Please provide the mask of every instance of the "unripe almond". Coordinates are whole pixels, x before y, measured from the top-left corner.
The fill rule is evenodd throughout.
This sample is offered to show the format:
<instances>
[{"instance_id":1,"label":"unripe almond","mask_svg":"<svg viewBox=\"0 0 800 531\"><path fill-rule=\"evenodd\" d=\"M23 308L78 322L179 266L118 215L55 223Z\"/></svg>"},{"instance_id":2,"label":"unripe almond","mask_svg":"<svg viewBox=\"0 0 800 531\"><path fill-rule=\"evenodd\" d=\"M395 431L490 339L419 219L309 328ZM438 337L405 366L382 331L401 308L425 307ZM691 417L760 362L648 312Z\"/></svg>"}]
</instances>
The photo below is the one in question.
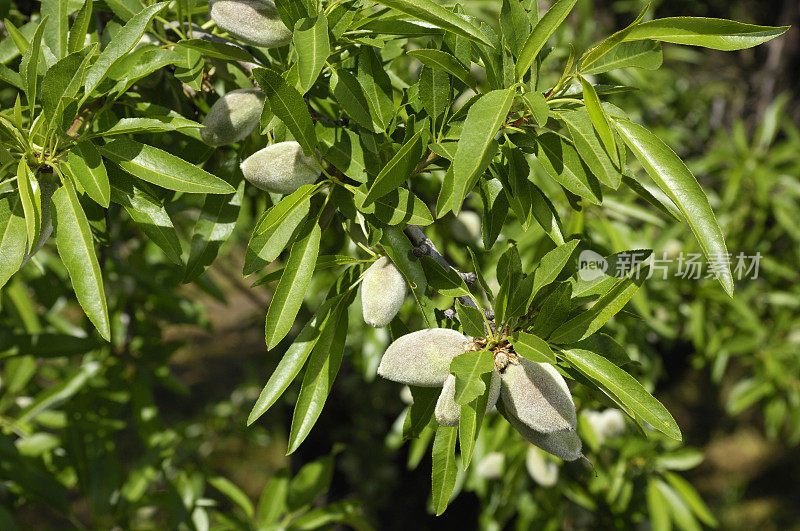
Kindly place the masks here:
<instances>
[{"instance_id":1,"label":"unripe almond","mask_svg":"<svg viewBox=\"0 0 800 531\"><path fill-rule=\"evenodd\" d=\"M216 101L209 110L203 122L204 128L200 130L201 137L205 143L214 146L225 145L240 141L248 136L258 125L265 96L259 89L237 89L227 93Z\"/></svg>"},{"instance_id":2,"label":"unripe almond","mask_svg":"<svg viewBox=\"0 0 800 531\"><path fill-rule=\"evenodd\" d=\"M496 479L500 477L503 471L505 458L504 454L497 452L490 452L478 462L476 469L476 475L484 479Z\"/></svg>"},{"instance_id":3,"label":"unripe almond","mask_svg":"<svg viewBox=\"0 0 800 531\"><path fill-rule=\"evenodd\" d=\"M506 411L525 425L539 432L547 433L562 430L574 430L576 423L575 405L568 387L563 378L551 364L534 362L519 357L519 364L509 364L503 373L501 395Z\"/></svg>"},{"instance_id":4,"label":"unripe almond","mask_svg":"<svg viewBox=\"0 0 800 531\"><path fill-rule=\"evenodd\" d=\"M210 16L221 30L222 29L241 42L267 48L279 47L289 43L292 39L292 32L281 20L274 2L270 0L211 0L209 8Z\"/></svg>"},{"instance_id":5,"label":"unripe almond","mask_svg":"<svg viewBox=\"0 0 800 531\"><path fill-rule=\"evenodd\" d=\"M452 235L458 242L467 243L477 240L481 237L481 229L482 221L480 216L475 212L467 210L462 210L452 221Z\"/></svg>"},{"instance_id":6,"label":"unripe almond","mask_svg":"<svg viewBox=\"0 0 800 531\"><path fill-rule=\"evenodd\" d=\"M503 410L502 412L509 423L528 441L545 451L567 461L574 461L582 456L581 450L582 446L581 440L574 429L570 429L555 431L548 433L543 433L532 429L521 422L514 416Z\"/></svg>"},{"instance_id":7,"label":"unripe almond","mask_svg":"<svg viewBox=\"0 0 800 531\"><path fill-rule=\"evenodd\" d=\"M296 141L287 141L271 145L252 154L240 166L245 179L258 188L270 192L281 194L289 194L295 191L301 186L314 183L319 175L319 169L313 157L309 157L303 154L301 146Z\"/></svg>"},{"instance_id":8,"label":"unripe almond","mask_svg":"<svg viewBox=\"0 0 800 531\"><path fill-rule=\"evenodd\" d=\"M624 414L618 409L614 408L610 408L600 412L598 411L588 411L582 412L595 432L601 442L607 439L615 437L624 433L626 427Z\"/></svg>"},{"instance_id":9,"label":"unripe almond","mask_svg":"<svg viewBox=\"0 0 800 531\"><path fill-rule=\"evenodd\" d=\"M558 479L559 473L559 466L553 461L546 458L538 448L531 446L527 449L526 460L526 468L528 473L535 482L544 487L551 487L555 485Z\"/></svg>"},{"instance_id":10,"label":"unripe almond","mask_svg":"<svg viewBox=\"0 0 800 531\"><path fill-rule=\"evenodd\" d=\"M460 418L461 406L455 402L454 398L455 392L455 376L450 374L445 381L442 391L437 401L435 408L435 416L440 425L447 426L457 426ZM494 370L492 374L486 411L487 414L495 405L500 394L501 380L499 371Z\"/></svg>"},{"instance_id":11,"label":"unripe almond","mask_svg":"<svg viewBox=\"0 0 800 531\"><path fill-rule=\"evenodd\" d=\"M413 332L400 337L391 344L382 358L377 374L387 379L412 386L427 387L438 387L443 385L449 373L450 363L454 357L465 352L470 344L470 339L457 331L443 328L435 328Z\"/></svg>"},{"instance_id":12,"label":"unripe almond","mask_svg":"<svg viewBox=\"0 0 800 531\"><path fill-rule=\"evenodd\" d=\"M378 328L388 325L396 315L402 306L406 295L407 287L404 277L397 267L386 257L381 257L368 268L364 276L361 287L362 307L364 321L371 326Z\"/></svg>"}]
</instances>

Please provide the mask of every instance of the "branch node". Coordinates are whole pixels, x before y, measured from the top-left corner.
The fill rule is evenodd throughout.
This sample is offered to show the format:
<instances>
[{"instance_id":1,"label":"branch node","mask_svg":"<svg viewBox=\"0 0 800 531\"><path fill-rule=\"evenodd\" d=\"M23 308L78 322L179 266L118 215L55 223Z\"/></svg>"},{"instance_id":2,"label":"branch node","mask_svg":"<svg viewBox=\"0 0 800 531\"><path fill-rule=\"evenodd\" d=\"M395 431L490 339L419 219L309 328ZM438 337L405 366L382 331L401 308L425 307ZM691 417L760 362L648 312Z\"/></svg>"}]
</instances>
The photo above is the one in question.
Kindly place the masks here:
<instances>
[{"instance_id":1,"label":"branch node","mask_svg":"<svg viewBox=\"0 0 800 531\"><path fill-rule=\"evenodd\" d=\"M428 255L431 250L428 244L423 242L418 245L414 247L412 252L417 259L421 259L424 256Z\"/></svg>"},{"instance_id":2,"label":"branch node","mask_svg":"<svg viewBox=\"0 0 800 531\"><path fill-rule=\"evenodd\" d=\"M472 272L468 272L466 273L460 273L460 275L465 282L465 283L469 284L473 284L477 281L477 277L476 273Z\"/></svg>"}]
</instances>

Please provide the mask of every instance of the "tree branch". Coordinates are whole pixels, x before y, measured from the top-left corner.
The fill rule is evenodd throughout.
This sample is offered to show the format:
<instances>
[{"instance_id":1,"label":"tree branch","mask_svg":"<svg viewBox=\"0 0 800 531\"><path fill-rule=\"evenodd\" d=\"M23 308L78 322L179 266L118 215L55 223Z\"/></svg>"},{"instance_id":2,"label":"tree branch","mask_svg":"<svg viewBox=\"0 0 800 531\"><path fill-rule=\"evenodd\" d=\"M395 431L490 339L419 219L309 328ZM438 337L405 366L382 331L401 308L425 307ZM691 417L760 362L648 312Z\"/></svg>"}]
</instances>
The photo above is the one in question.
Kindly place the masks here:
<instances>
[{"instance_id":1,"label":"tree branch","mask_svg":"<svg viewBox=\"0 0 800 531\"><path fill-rule=\"evenodd\" d=\"M428 256L434 260L447 270L454 270L466 283L471 284L477 281L477 277L476 273L463 273L459 271L450 264L438 250L431 240L428 238L420 227L416 225L409 225L404 229L404 233L408 236L414 247L414 254L419 258L424 256ZM462 305L477 308L476 304L471 297L465 296L461 296L456 298ZM446 318L453 319L456 314L455 309L451 308L445 311ZM484 311L488 320L492 320L495 316L491 310Z\"/></svg>"}]
</instances>

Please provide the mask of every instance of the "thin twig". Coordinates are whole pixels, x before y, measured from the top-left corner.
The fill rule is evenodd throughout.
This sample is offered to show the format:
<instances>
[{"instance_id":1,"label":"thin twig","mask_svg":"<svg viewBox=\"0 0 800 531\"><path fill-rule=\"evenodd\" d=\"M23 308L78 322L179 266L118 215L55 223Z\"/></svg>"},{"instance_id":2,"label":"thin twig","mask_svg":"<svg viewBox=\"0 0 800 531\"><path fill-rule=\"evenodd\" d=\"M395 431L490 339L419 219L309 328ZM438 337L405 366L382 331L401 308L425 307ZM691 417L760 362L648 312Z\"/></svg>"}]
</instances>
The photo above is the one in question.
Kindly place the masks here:
<instances>
[{"instance_id":1,"label":"thin twig","mask_svg":"<svg viewBox=\"0 0 800 531\"><path fill-rule=\"evenodd\" d=\"M416 225L408 225L404 231L414 246L415 252L415 256L419 257L426 256L430 257L447 270L453 270L468 284L476 283L477 277L476 273L463 273L459 271L450 264L438 250L431 240L428 238L420 227ZM456 298L462 305L477 308L475 301L470 296L461 296ZM451 319L455 311L445 313ZM492 319L494 315L489 316L489 312L485 312L488 319Z\"/></svg>"}]
</instances>

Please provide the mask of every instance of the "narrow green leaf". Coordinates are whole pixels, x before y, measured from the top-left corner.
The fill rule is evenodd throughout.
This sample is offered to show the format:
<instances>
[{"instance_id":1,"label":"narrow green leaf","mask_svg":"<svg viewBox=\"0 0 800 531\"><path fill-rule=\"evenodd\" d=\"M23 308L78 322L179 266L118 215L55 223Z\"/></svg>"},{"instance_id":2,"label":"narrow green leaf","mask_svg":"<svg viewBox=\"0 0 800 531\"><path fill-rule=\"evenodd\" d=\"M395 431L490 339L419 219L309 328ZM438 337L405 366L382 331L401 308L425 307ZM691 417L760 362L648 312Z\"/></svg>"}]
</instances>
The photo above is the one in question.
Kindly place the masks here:
<instances>
[{"instance_id":1,"label":"narrow green leaf","mask_svg":"<svg viewBox=\"0 0 800 531\"><path fill-rule=\"evenodd\" d=\"M210 41L202 39L186 39L178 42L177 47L187 48L200 53L208 57L229 61L238 61L253 62L254 60L251 54L244 49L221 42Z\"/></svg>"},{"instance_id":2,"label":"narrow green leaf","mask_svg":"<svg viewBox=\"0 0 800 531\"><path fill-rule=\"evenodd\" d=\"M557 119L561 121L566 125L573 143L582 160L593 174L604 184L614 189L619 187L621 179L619 164L615 164L604 147L596 132L590 116L585 107L554 112Z\"/></svg>"},{"instance_id":3,"label":"narrow green leaf","mask_svg":"<svg viewBox=\"0 0 800 531\"><path fill-rule=\"evenodd\" d=\"M395 190L410 177L421 157L424 148L422 137L425 129L421 129L413 135L389 161L382 169L369 189L362 205L368 206L377 199L386 195Z\"/></svg>"},{"instance_id":4,"label":"narrow green leaf","mask_svg":"<svg viewBox=\"0 0 800 531\"><path fill-rule=\"evenodd\" d=\"M453 193L451 204L453 211L457 214L460 210L464 199L482 172L488 164L485 159L494 155L492 148L497 146L493 139L505 121L514 99L514 93L512 89L505 89L492 91L484 95L469 109L452 166L453 170Z\"/></svg>"},{"instance_id":5,"label":"narrow green leaf","mask_svg":"<svg viewBox=\"0 0 800 531\"><path fill-rule=\"evenodd\" d=\"M29 45L24 53L20 64L19 71L24 83L26 98L32 114L33 107L37 98L38 92L38 69L41 47L42 35L48 20L46 15L38 25Z\"/></svg>"},{"instance_id":6,"label":"narrow green leaf","mask_svg":"<svg viewBox=\"0 0 800 531\"><path fill-rule=\"evenodd\" d=\"M502 36L505 38L514 57L518 57L531 30L531 22L520 0L503 0L500 15L500 27Z\"/></svg>"},{"instance_id":7,"label":"narrow green leaf","mask_svg":"<svg viewBox=\"0 0 800 531\"><path fill-rule=\"evenodd\" d=\"M677 424L665 407L656 399L632 376L605 358L589 351L578 349L568 349L559 352L563 357L578 370L587 376L603 385L621 401L635 413L637 417L653 426L657 430L674 439L681 440L681 433Z\"/></svg>"},{"instance_id":8,"label":"narrow green leaf","mask_svg":"<svg viewBox=\"0 0 800 531\"><path fill-rule=\"evenodd\" d=\"M624 307L643 283L646 277L646 268L633 270L627 277L617 280L612 288L605 294L591 307L564 323L555 330L550 338L551 342L564 344L585 339L598 330Z\"/></svg>"},{"instance_id":9,"label":"narrow green leaf","mask_svg":"<svg viewBox=\"0 0 800 531\"><path fill-rule=\"evenodd\" d=\"M469 289L461 276L456 271L451 268L446 269L440 264L428 256L423 256L421 262L429 285L432 290L437 291L443 295L450 297L470 296Z\"/></svg>"},{"instance_id":10,"label":"narrow green leaf","mask_svg":"<svg viewBox=\"0 0 800 531\"><path fill-rule=\"evenodd\" d=\"M481 395L474 400L465 404L461 405L458 428L459 440L459 446L461 454L462 463L462 467L466 470L470 463L475 449L477 439L486 411L488 403L491 383L493 373L491 371L481 375L481 379L484 385L485 390Z\"/></svg>"},{"instance_id":11,"label":"narrow green leaf","mask_svg":"<svg viewBox=\"0 0 800 531\"><path fill-rule=\"evenodd\" d=\"M367 100L370 113L376 131L381 132L387 130L395 115L392 86L388 75L377 53L370 47L364 47L359 55L358 64L357 79Z\"/></svg>"},{"instance_id":12,"label":"narrow green leaf","mask_svg":"<svg viewBox=\"0 0 800 531\"><path fill-rule=\"evenodd\" d=\"M484 315L480 309L462 304L460 300L456 299L455 304L458 317L463 329L464 333L472 337L482 337L486 335Z\"/></svg>"},{"instance_id":13,"label":"narrow green leaf","mask_svg":"<svg viewBox=\"0 0 800 531\"><path fill-rule=\"evenodd\" d=\"M52 200L56 213L56 241L59 255L68 272L78 300L84 311L104 339L110 342L110 329L109 316L100 268L95 252L91 229L72 183L67 179L63 179L63 186L54 192Z\"/></svg>"},{"instance_id":14,"label":"narrow green leaf","mask_svg":"<svg viewBox=\"0 0 800 531\"><path fill-rule=\"evenodd\" d=\"M41 203L41 193L39 183L28 165L25 156L19 162L17 172L17 179L18 189L25 217L28 246L28 251L32 250L38 238L42 220Z\"/></svg>"},{"instance_id":15,"label":"narrow green leaf","mask_svg":"<svg viewBox=\"0 0 800 531\"><path fill-rule=\"evenodd\" d=\"M441 388L427 388L410 386L413 402L409 407L404 420L403 431L403 440L414 439L418 438L423 431L425 427L432 423L436 403L441 392Z\"/></svg>"},{"instance_id":16,"label":"narrow green leaf","mask_svg":"<svg viewBox=\"0 0 800 531\"><path fill-rule=\"evenodd\" d=\"M231 500L237 506L242 509L245 514L248 518L252 518L255 512L254 506L247 495L237 486L232 482L226 478L221 476L209 477L207 482Z\"/></svg>"},{"instance_id":17,"label":"narrow green leaf","mask_svg":"<svg viewBox=\"0 0 800 531\"><path fill-rule=\"evenodd\" d=\"M4 286L11 276L19 269L26 251L27 232L21 200L18 194L8 193L0 196L0 254L3 258L0 262L0 289Z\"/></svg>"},{"instance_id":18,"label":"narrow green leaf","mask_svg":"<svg viewBox=\"0 0 800 531\"><path fill-rule=\"evenodd\" d=\"M311 89L330 54L330 48L327 19L324 13L320 13L314 18L307 18L298 21L294 28L293 42L298 55L298 71L300 84L304 93Z\"/></svg>"},{"instance_id":19,"label":"narrow green leaf","mask_svg":"<svg viewBox=\"0 0 800 531\"><path fill-rule=\"evenodd\" d=\"M370 130L374 130L374 124L369 109L369 104L363 90L356 77L347 70L341 69L333 72L331 78L331 87L334 96L348 117L360 125Z\"/></svg>"},{"instance_id":20,"label":"narrow green leaf","mask_svg":"<svg viewBox=\"0 0 800 531\"><path fill-rule=\"evenodd\" d=\"M273 230L285 220L293 214L297 209L304 208L309 201L312 195L321 187L321 183L313 184L303 185L290 195L283 197L279 203L268 210L256 224L255 234L263 234Z\"/></svg>"},{"instance_id":21,"label":"narrow green leaf","mask_svg":"<svg viewBox=\"0 0 800 531\"><path fill-rule=\"evenodd\" d=\"M411 243L402 230L396 227L388 227L383 230L381 242L388 256L401 272L406 280L419 307L428 328L435 327L436 320L434 314L432 301L426 296L427 280L420 261L413 256Z\"/></svg>"},{"instance_id":22,"label":"narrow green leaf","mask_svg":"<svg viewBox=\"0 0 800 531\"><path fill-rule=\"evenodd\" d=\"M83 49L85 41L85 37L88 31L90 22L92 21L92 12L93 2L84 1L74 20L69 32L68 39L68 52L73 53Z\"/></svg>"},{"instance_id":23,"label":"narrow green leaf","mask_svg":"<svg viewBox=\"0 0 800 531\"><path fill-rule=\"evenodd\" d=\"M130 217L142 230L149 240L161 248L169 259L179 266L183 265L181 256L182 252L181 245L171 219L165 208L159 200L138 186L134 179L112 164L108 169L110 175L111 191L111 200L123 206Z\"/></svg>"},{"instance_id":24,"label":"narrow green leaf","mask_svg":"<svg viewBox=\"0 0 800 531\"><path fill-rule=\"evenodd\" d=\"M172 190L190 193L232 194L235 190L230 184L212 175L201 168L163 150L128 139L119 138L99 147L102 154L125 171L141 179Z\"/></svg>"},{"instance_id":25,"label":"narrow green leaf","mask_svg":"<svg viewBox=\"0 0 800 531\"><path fill-rule=\"evenodd\" d=\"M557 362L555 354L549 346L547 342L535 335L520 331L517 338L512 341L515 350L518 354L527 359L534 362L553 363Z\"/></svg>"},{"instance_id":26,"label":"narrow green leaf","mask_svg":"<svg viewBox=\"0 0 800 531\"><path fill-rule=\"evenodd\" d=\"M259 499L256 514L257 521L261 524L271 524L277 522L287 509L287 496L289 488L289 477L288 470L285 468L277 471L271 476Z\"/></svg>"},{"instance_id":27,"label":"narrow green leaf","mask_svg":"<svg viewBox=\"0 0 800 531\"><path fill-rule=\"evenodd\" d=\"M534 283L532 291L534 296L543 287L548 285L554 281L564 268L572 255L580 240L575 239L557 247L543 256L534 272Z\"/></svg>"},{"instance_id":28,"label":"narrow green leaf","mask_svg":"<svg viewBox=\"0 0 800 531\"><path fill-rule=\"evenodd\" d=\"M42 17L48 16L48 20L44 32L44 41L58 60L67 55L68 25L68 20L69 2L61 0L42 0L41 7L41 13Z\"/></svg>"},{"instance_id":29,"label":"narrow green leaf","mask_svg":"<svg viewBox=\"0 0 800 531\"><path fill-rule=\"evenodd\" d=\"M581 69L582 75L594 75L619 69L632 67L648 70L657 70L663 64L663 54L661 44L653 40L641 40L643 41L622 42L611 49L601 57Z\"/></svg>"},{"instance_id":30,"label":"narrow green leaf","mask_svg":"<svg viewBox=\"0 0 800 531\"><path fill-rule=\"evenodd\" d=\"M695 518L685 500L669 485L661 480L655 480L662 497L670 511L672 519L676 525L677 528L683 531L701 531L702 528Z\"/></svg>"},{"instance_id":31,"label":"narrow green leaf","mask_svg":"<svg viewBox=\"0 0 800 531\"><path fill-rule=\"evenodd\" d=\"M442 514L446 509L455 486L458 469L455 453L458 429L454 427L437 426L432 451L432 499L435 512L438 515Z\"/></svg>"},{"instance_id":32,"label":"narrow green leaf","mask_svg":"<svg viewBox=\"0 0 800 531\"><path fill-rule=\"evenodd\" d=\"M543 126L546 124L549 112L549 106L544 95L538 92L530 92L523 94L522 98L528 108L532 114L534 119L538 125Z\"/></svg>"},{"instance_id":33,"label":"narrow green leaf","mask_svg":"<svg viewBox=\"0 0 800 531\"><path fill-rule=\"evenodd\" d=\"M557 0L538 22L526 40L520 52L516 66L516 71L517 79L521 80L531 67L547 41L567 17L578 0Z\"/></svg>"},{"instance_id":34,"label":"narrow green leaf","mask_svg":"<svg viewBox=\"0 0 800 531\"><path fill-rule=\"evenodd\" d=\"M247 420L247 425L251 424L267 411L283 393L297 376L307 360L320 336L322 324L335 307L340 297L335 297L324 302L311 319L307 322L281 359L257 400Z\"/></svg>"},{"instance_id":35,"label":"narrow green leaf","mask_svg":"<svg viewBox=\"0 0 800 531\"><path fill-rule=\"evenodd\" d=\"M565 188L571 192L597 204L602 203L602 194L597 180L583 163L574 145L556 133L548 132L536 137L537 145L536 160L550 176Z\"/></svg>"},{"instance_id":36,"label":"narrow green leaf","mask_svg":"<svg viewBox=\"0 0 800 531\"><path fill-rule=\"evenodd\" d=\"M271 228L260 234L253 232L247 247L243 269L243 275L248 276L253 273L260 270L276 259L285 248L297 238L309 213L311 205L310 200L306 200L288 213L285 218ZM277 205L271 209L281 208Z\"/></svg>"},{"instance_id":37,"label":"narrow green leaf","mask_svg":"<svg viewBox=\"0 0 800 531\"><path fill-rule=\"evenodd\" d=\"M321 230L315 217L307 221L302 237L293 244L283 273L269 305L266 318L265 333L267 347L270 351L287 335L291 328L301 307L312 276L318 255L321 236Z\"/></svg>"},{"instance_id":38,"label":"narrow green leaf","mask_svg":"<svg viewBox=\"0 0 800 531\"><path fill-rule=\"evenodd\" d=\"M456 14L431 0L380 0L380 4L387 6L445 30L449 30L474 41L488 45L492 45L483 32Z\"/></svg>"},{"instance_id":39,"label":"narrow green leaf","mask_svg":"<svg viewBox=\"0 0 800 531\"><path fill-rule=\"evenodd\" d=\"M455 390L454 399L456 404L463 405L476 399L485 391L486 387L480 376L495 369L493 353L487 350L465 352L454 357L450 364L450 371L455 377Z\"/></svg>"},{"instance_id":40,"label":"narrow green leaf","mask_svg":"<svg viewBox=\"0 0 800 531\"><path fill-rule=\"evenodd\" d=\"M667 501L665 500L658 487L656 480L648 479L647 484L646 499L648 508L650 524L653 531L671 531L672 525Z\"/></svg>"},{"instance_id":41,"label":"narrow green leaf","mask_svg":"<svg viewBox=\"0 0 800 531\"><path fill-rule=\"evenodd\" d=\"M95 47L93 46L68 55L60 60L48 69L43 78L41 95L42 107L45 117L49 123L64 130L71 126L78 109L77 104L74 100L83 81L85 70L89 60L94 53ZM71 111L66 115L67 110Z\"/></svg>"},{"instance_id":42,"label":"narrow green leaf","mask_svg":"<svg viewBox=\"0 0 800 531\"><path fill-rule=\"evenodd\" d=\"M650 8L651 2L648 2L640 12L636 18L631 24L608 37L592 48L583 54L579 61L578 70L584 74L584 69L593 67L600 61L604 60L608 54L618 46L624 39L642 20Z\"/></svg>"},{"instance_id":43,"label":"narrow green leaf","mask_svg":"<svg viewBox=\"0 0 800 531\"><path fill-rule=\"evenodd\" d=\"M431 49L415 49L406 54L417 59L430 68L436 70L441 70L449 74L458 79L471 88L477 91L477 84L475 80L471 75L468 69L464 66L451 54L441 50Z\"/></svg>"},{"instance_id":44,"label":"narrow green leaf","mask_svg":"<svg viewBox=\"0 0 800 531\"><path fill-rule=\"evenodd\" d=\"M560 220L554 206L543 192L534 184L531 188L531 198L533 215L535 219L557 246L565 243Z\"/></svg>"},{"instance_id":45,"label":"narrow green leaf","mask_svg":"<svg viewBox=\"0 0 800 531\"><path fill-rule=\"evenodd\" d=\"M97 147L91 141L80 141L70 150L65 167L69 173L83 188L89 197L103 207L108 208L110 200L110 187L108 175Z\"/></svg>"},{"instance_id":46,"label":"narrow green leaf","mask_svg":"<svg viewBox=\"0 0 800 531\"><path fill-rule=\"evenodd\" d=\"M305 439L320 415L341 365L347 332L348 321L347 308L353 297L344 296L322 324L320 335L309 358L299 395L295 407L290 431L287 455L293 453Z\"/></svg>"},{"instance_id":47,"label":"narrow green leaf","mask_svg":"<svg viewBox=\"0 0 800 531\"><path fill-rule=\"evenodd\" d=\"M125 25L112 39L86 73L85 92L87 96L99 85L114 62L124 57L139 41L144 33L145 29L155 15L165 8L168 2L161 2L145 8L130 19Z\"/></svg>"},{"instance_id":48,"label":"narrow green leaf","mask_svg":"<svg viewBox=\"0 0 800 531\"><path fill-rule=\"evenodd\" d=\"M278 72L264 67L260 67L253 70L253 75L268 99L272 112L283 122L301 146L305 155L310 156L315 152L317 141L315 131L307 105L301 94L292 86L286 82Z\"/></svg>"},{"instance_id":49,"label":"narrow green leaf","mask_svg":"<svg viewBox=\"0 0 800 531\"><path fill-rule=\"evenodd\" d=\"M549 294L542 304L540 310L533 323L532 332L536 335L542 338L547 338L558 327L566 321L571 309L571 302L572 288L570 282L563 282L558 284L555 290Z\"/></svg>"},{"instance_id":50,"label":"narrow green leaf","mask_svg":"<svg viewBox=\"0 0 800 531\"><path fill-rule=\"evenodd\" d=\"M41 413L63 403L83 388L90 379L101 371L101 364L96 361L87 361L76 370L64 376L58 383L47 388L39 393L18 415L15 421L24 425L34 419Z\"/></svg>"},{"instance_id":51,"label":"narrow green leaf","mask_svg":"<svg viewBox=\"0 0 800 531\"><path fill-rule=\"evenodd\" d=\"M424 66L421 70L418 84L419 90L419 95L423 108L428 115L434 120L445 113L451 101L451 76L442 70Z\"/></svg>"},{"instance_id":52,"label":"narrow green leaf","mask_svg":"<svg viewBox=\"0 0 800 531\"><path fill-rule=\"evenodd\" d=\"M695 488L686 480L680 476L672 472L665 472L664 476L677 493L680 495L693 512L702 522L711 527L718 527L718 522L706 505Z\"/></svg>"},{"instance_id":53,"label":"narrow green leaf","mask_svg":"<svg viewBox=\"0 0 800 531\"><path fill-rule=\"evenodd\" d=\"M434 220L426 204L415 195L404 188L399 188L377 199L369 206L364 206L366 195L360 186L355 191L354 200L359 211L373 215L379 220L387 225L410 224L425 226L432 224Z\"/></svg>"},{"instance_id":54,"label":"narrow green leaf","mask_svg":"<svg viewBox=\"0 0 800 531\"><path fill-rule=\"evenodd\" d=\"M614 118L613 123L627 144L650 176L658 186L681 211L696 237L708 260L716 262L720 282L728 295L732 296L734 288L724 237L704 192L684 162L658 137L642 126L620 118Z\"/></svg>"},{"instance_id":55,"label":"narrow green leaf","mask_svg":"<svg viewBox=\"0 0 800 531\"><path fill-rule=\"evenodd\" d=\"M86 136L106 137L125 134L136 133L146 133L180 131L190 129L198 129L203 126L199 123L179 116L161 116L157 117L146 117L122 118L106 129Z\"/></svg>"},{"instance_id":56,"label":"narrow green leaf","mask_svg":"<svg viewBox=\"0 0 800 531\"><path fill-rule=\"evenodd\" d=\"M287 498L287 507L290 512L305 512L316 498L324 492L328 491L333 474L333 457L329 455L305 465L299 470L291 482Z\"/></svg>"},{"instance_id":57,"label":"narrow green leaf","mask_svg":"<svg viewBox=\"0 0 800 531\"><path fill-rule=\"evenodd\" d=\"M615 164L619 164L619 156L613 134L610 127L608 117L607 117L597 93L591 83L582 76L578 76L583 90L584 103L594 126L600 137L607 152Z\"/></svg>"},{"instance_id":58,"label":"narrow green leaf","mask_svg":"<svg viewBox=\"0 0 800 531\"><path fill-rule=\"evenodd\" d=\"M753 47L768 41L785 33L791 26L776 27L752 25L729 20L697 17L671 17L652 20L638 25L626 36L625 40L630 41L650 39L679 44L698 46L725 51L730 51Z\"/></svg>"},{"instance_id":59,"label":"narrow green leaf","mask_svg":"<svg viewBox=\"0 0 800 531\"><path fill-rule=\"evenodd\" d=\"M241 181L234 194L230 195L208 195L201 209L200 216L195 225L191 243L190 252L183 281L190 282L202 274L215 259L221 246L228 240L233 233L241 205L245 182Z\"/></svg>"},{"instance_id":60,"label":"narrow green leaf","mask_svg":"<svg viewBox=\"0 0 800 531\"><path fill-rule=\"evenodd\" d=\"M479 179L479 185L480 193L483 206L481 232L483 245L486 250L491 249L497 240L508 215L509 207L509 201L501 183L498 179Z\"/></svg>"}]
</instances>

